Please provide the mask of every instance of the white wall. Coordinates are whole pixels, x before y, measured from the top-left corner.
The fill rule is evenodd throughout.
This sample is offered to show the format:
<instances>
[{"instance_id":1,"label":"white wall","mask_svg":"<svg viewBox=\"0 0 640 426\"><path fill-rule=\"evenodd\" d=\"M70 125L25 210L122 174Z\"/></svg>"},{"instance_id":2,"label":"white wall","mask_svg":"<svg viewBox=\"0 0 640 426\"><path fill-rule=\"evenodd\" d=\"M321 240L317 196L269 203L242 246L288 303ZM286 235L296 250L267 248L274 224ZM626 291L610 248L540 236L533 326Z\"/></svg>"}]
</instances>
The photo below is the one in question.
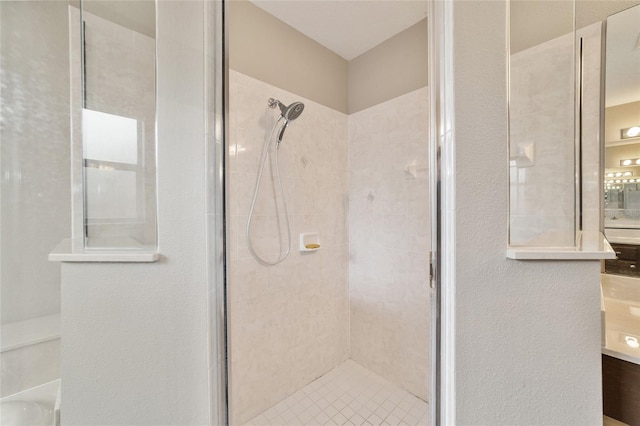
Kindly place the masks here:
<instances>
[{"instance_id":1,"label":"white wall","mask_svg":"<svg viewBox=\"0 0 640 426\"><path fill-rule=\"evenodd\" d=\"M6 324L58 313L60 308L59 266L47 262L46 257L62 238L69 236L71 215L70 209L69 110L69 69L67 22L67 8L64 2L30 1L26 2L1 2L2 16L1 35L1 71L2 99L0 103L2 152L2 224L1 324Z\"/></svg>"},{"instance_id":2,"label":"white wall","mask_svg":"<svg viewBox=\"0 0 640 426\"><path fill-rule=\"evenodd\" d=\"M428 88L424 87L353 114L349 118L349 273L351 358L364 366L425 400L429 399L430 310L428 274L428 264L430 244L429 173L428 137L429 107ZM405 167L412 164L418 169L415 178L405 172Z\"/></svg>"},{"instance_id":3,"label":"white wall","mask_svg":"<svg viewBox=\"0 0 640 426\"><path fill-rule=\"evenodd\" d=\"M456 224L456 361L456 415L458 425L562 424L567 425L601 424L602 419L600 381L600 319L599 261L515 261L506 259L508 198L506 65L505 44L505 2L456 1L453 8L456 153Z\"/></svg>"},{"instance_id":4,"label":"white wall","mask_svg":"<svg viewBox=\"0 0 640 426\"><path fill-rule=\"evenodd\" d=\"M205 181L204 84L204 4L200 1L181 2L163 1L158 3L158 136L159 244L162 260L153 264L62 263L62 417L65 425L149 425L154 424L205 425L209 418L207 339L207 277Z\"/></svg>"},{"instance_id":5,"label":"white wall","mask_svg":"<svg viewBox=\"0 0 640 426\"><path fill-rule=\"evenodd\" d=\"M347 175L348 136L347 115L235 71L230 71L229 142L230 147L228 209L229 234L228 291L230 382L232 423L241 425L344 361L349 354L349 331ZM258 264L247 248L246 226L264 139L278 113L266 106L270 96L288 104L297 100L305 103L304 113L287 128L279 152L280 170L286 196L291 227L291 253L280 265L268 267ZM257 254L269 261L277 260L279 252L278 220L275 214L273 182L268 163L265 168L252 222L252 240ZM300 232L319 232L321 248L318 252L299 252ZM283 228L283 240L288 236Z\"/></svg>"}]
</instances>

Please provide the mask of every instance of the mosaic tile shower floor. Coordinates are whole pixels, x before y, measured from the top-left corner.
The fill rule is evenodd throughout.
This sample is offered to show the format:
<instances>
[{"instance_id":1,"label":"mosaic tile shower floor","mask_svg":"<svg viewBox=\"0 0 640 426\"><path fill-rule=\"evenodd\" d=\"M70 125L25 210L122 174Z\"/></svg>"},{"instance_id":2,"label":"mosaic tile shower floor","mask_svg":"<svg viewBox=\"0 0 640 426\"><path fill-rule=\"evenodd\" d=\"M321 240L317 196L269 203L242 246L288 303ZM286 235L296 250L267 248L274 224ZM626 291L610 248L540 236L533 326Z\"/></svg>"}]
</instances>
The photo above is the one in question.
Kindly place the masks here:
<instances>
[{"instance_id":1,"label":"mosaic tile shower floor","mask_svg":"<svg viewBox=\"0 0 640 426\"><path fill-rule=\"evenodd\" d=\"M429 407L427 403L351 360L348 360L248 422L245 426L359 425L385 426L416 425L425 426L429 424Z\"/></svg>"}]
</instances>

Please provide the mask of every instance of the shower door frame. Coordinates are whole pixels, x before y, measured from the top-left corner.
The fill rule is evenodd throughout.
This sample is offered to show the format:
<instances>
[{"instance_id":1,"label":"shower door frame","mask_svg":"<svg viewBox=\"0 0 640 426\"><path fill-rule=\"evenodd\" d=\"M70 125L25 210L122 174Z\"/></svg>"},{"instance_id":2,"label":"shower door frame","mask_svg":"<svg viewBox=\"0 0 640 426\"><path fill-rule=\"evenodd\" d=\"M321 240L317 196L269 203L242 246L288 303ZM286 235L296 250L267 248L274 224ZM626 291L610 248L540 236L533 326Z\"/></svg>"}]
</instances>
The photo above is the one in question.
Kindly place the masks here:
<instances>
[{"instance_id":1,"label":"shower door frame","mask_svg":"<svg viewBox=\"0 0 640 426\"><path fill-rule=\"evenodd\" d=\"M205 64L205 141L207 204L207 277L209 293L208 306L209 419L209 425L229 425L229 392L227 320L227 249L228 245L227 206L228 183L226 173L229 162L229 153L227 145L229 106L228 73L228 27L226 19L228 15L228 0L204 0L203 13L205 33L205 54L203 59Z\"/></svg>"},{"instance_id":2,"label":"shower door frame","mask_svg":"<svg viewBox=\"0 0 640 426\"><path fill-rule=\"evenodd\" d=\"M429 3L428 24L429 30L429 80L430 104L429 133L431 248L429 277L431 297L430 365L431 369L429 401L431 425L455 424L454 319L455 269L455 155L453 124L453 46L452 40L453 0L434 0ZM209 365L210 424L229 425L229 378L227 306L227 252L228 236L226 207L228 190L227 169L229 154L227 147L229 104L229 61L228 0L205 1L205 20L207 51L206 63L207 97L207 138L206 142L208 202L216 206L215 218L208 218L208 269L210 294L209 303Z\"/></svg>"},{"instance_id":3,"label":"shower door frame","mask_svg":"<svg viewBox=\"0 0 640 426\"><path fill-rule=\"evenodd\" d=\"M455 348L455 243L456 239L455 222L456 213L455 196L455 143L454 120L453 15L454 0L431 0L429 4L429 66L430 110L430 183L432 238L431 273L431 386L430 397L431 425L456 425Z\"/></svg>"}]
</instances>

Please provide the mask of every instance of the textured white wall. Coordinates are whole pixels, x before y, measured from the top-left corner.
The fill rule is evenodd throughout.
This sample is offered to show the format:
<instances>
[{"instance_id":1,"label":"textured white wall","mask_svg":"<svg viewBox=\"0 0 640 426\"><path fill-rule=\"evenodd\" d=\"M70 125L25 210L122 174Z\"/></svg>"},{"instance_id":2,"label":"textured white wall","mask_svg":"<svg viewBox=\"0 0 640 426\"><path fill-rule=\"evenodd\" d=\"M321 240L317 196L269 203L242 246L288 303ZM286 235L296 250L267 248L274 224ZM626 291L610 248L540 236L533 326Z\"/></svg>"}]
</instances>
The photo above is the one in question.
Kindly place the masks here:
<instances>
[{"instance_id":1,"label":"textured white wall","mask_svg":"<svg viewBox=\"0 0 640 426\"><path fill-rule=\"evenodd\" d=\"M462 425L562 424L567 425L600 424L602 420L600 382L599 261L516 261L506 259L508 196L506 60L505 47L505 2L456 1L454 5L454 70L455 92L457 237L456 242L456 350L457 424Z\"/></svg>"},{"instance_id":2,"label":"textured white wall","mask_svg":"<svg viewBox=\"0 0 640 426\"><path fill-rule=\"evenodd\" d=\"M158 132L159 246L164 259L155 264L107 264L91 263L62 265L62 328L64 336L62 347L62 417L65 425L148 425L152 424L207 425L209 415L207 341L207 306L205 202L204 97L204 54L203 1L163 1L158 3Z\"/></svg>"},{"instance_id":3,"label":"textured white wall","mask_svg":"<svg viewBox=\"0 0 640 426\"><path fill-rule=\"evenodd\" d=\"M429 175L426 169L429 163L428 145L429 101L428 88L424 87L353 114L349 118L349 273L351 358L366 367L425 400L429 399L429 305L428 263L430 244ZM405 167L411 164L424 169L417 171L415 179L405 172Z\"/></svg>"},{"instance_id":4,"label":"textured white wall","mask_svg":"<svg viewBox=\"0 0 640 426\"><path fill-rule=\"evenodd\" d=\"M230 190L228 194L229 247L228 298L231 400L232 424L242 424L347 359L349 348L349 332L347 176L348 130L347 115L235 71L230 72L230 160L229 164ZM286 104L297 100L305 103L305 111L286 131L280 150L280 167L291 225L291 254L278 266L265 267L256 262L248 250L246 240L246 227L263 141L278 113L266 107L269 97L279 98ZM252 236L254 248L262 258L273 261L278 257L279 241L270 168L266 164L254 213ZM300 232L319 232L321 249L315 252L300 253L298 244Z\"/></svg>"}]
</instances>

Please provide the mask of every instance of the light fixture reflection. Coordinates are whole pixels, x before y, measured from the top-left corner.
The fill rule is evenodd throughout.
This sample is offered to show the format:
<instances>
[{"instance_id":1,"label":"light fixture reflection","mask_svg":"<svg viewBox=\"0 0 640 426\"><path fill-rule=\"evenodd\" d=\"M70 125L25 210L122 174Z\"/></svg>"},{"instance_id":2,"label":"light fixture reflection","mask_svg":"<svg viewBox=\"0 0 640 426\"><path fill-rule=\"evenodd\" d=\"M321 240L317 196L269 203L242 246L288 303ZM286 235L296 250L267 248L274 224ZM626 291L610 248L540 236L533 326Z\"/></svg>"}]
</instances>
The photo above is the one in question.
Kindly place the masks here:
<instances>
[{"instance_id":1,"label":"light fixture reflection","mask_svg":"<svg viewBox=\"0 0 640 426\"><path fill-rule=\"evenodd\" d=\"M625 341L628 346L635 349L640 347L640 343L636 337L630 336L625 336Z\"/></svg>"},{"instance_id":2,"label":"light fixture reflection","mask_svg":"<svg viewBox=\"0 0 640 426\"><path fill-rule=\"evenodd\" d=\"M629 166L634 164L636 165L640 165L640 158L632 158L630 159L623 159L619 161L620 166Z\"/></svg>"},{"instance_id":3,"label":"light fixture reflection","mask_svg":"<svg viewBox=\"0 0 640 426\"><path fill-rule=\"evenodd\" d=\"M640 136L640 126L634 126L629 128L621 130L621 136L623 139L626 138L632 138Z\"/></svg>"}]
</instances>

